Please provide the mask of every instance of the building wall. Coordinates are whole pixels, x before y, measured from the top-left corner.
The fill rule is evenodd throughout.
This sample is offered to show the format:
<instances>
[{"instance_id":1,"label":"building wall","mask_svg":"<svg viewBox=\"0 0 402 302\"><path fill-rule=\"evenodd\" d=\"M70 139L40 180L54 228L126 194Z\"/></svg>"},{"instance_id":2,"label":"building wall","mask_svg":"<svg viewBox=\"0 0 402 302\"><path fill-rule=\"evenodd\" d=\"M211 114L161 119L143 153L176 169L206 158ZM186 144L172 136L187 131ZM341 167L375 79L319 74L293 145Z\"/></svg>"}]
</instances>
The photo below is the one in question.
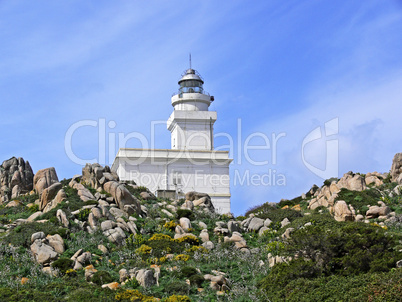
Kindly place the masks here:
<instances>
[{"instance_id":1,"label":"building wall","mask_svg":"<svg viewBox=\"0 0 402 302\"><path fill-rule=\"evenodd\" d=\"M230 211L230 192L229 165L230 161L222 165L215 163L208 159L198 160L196 165L191 162L187 159L181 159L170 163L164 159L146 158L141 160L141 163L136 164L135 161L119 158L118 163L113 165L112 169L117 172L121 180L131 180L135 181L137 185L144 186L151 190L154 194L158 190L175 190L184 194L190 191L195 191L209 194L216 210L221 213L226 213Z\"/></svg>"}]
</instances>

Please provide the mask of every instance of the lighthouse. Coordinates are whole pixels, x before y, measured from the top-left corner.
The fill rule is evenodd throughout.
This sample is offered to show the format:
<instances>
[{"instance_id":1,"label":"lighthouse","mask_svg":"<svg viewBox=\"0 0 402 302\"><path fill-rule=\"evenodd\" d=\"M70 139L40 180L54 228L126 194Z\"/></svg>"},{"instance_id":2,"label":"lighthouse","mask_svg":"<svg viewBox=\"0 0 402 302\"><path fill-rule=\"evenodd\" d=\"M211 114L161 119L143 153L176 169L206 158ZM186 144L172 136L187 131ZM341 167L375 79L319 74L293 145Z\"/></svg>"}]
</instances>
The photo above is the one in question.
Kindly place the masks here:
<instances>
[{"instance_id":1,"label":"lighthouse","mask_svg":"<svg viewBox=\"0 0 402 302\"><path fill-rule=\"evenodd\" d=\"M171 149L146 149L120 148L111 169L119 175L121 180L133 180L137 185L147 187L159 197L168 197L174 199L184 198L186 192L195 191L209 194L216 211L220 213L230 213L230 189L229 166L232 161L229 157L229 151L214 150L213 127L217 117L217 111L208 111L215 98L204 90L204 80L196 70L192 69L190 64L190 68L185 71L178 82L179 89L171 98L171 103L173 107L173 111L167 121L167 128L171 134Z\"/></svg>"},{"instance_id":2,"label":"lighthouse","mask_svg":"<svg viewBox=\"0 0 402 302\"><path fill-rule=\"evenodd\" d=\"M167 126L171 133L171 148L177 150L213 150L213 125L218 117L216 111L208 111L210 104L214 101L214 97L205 92L203 88L204 82L199 74L194 69L189 68L182 76L178 83L179 87L178 93L172 96L171 101L174 110L167 122Z\"/></svg>"}]
</instances>

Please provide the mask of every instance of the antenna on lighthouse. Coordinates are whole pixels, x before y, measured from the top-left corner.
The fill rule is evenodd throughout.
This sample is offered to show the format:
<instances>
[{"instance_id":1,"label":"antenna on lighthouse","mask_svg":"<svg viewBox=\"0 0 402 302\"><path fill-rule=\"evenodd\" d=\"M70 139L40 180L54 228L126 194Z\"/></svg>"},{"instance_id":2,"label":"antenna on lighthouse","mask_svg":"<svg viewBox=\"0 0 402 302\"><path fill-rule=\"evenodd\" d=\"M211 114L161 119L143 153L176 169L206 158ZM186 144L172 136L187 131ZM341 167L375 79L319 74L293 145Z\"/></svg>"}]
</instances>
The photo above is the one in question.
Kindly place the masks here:
<instances>
[{"instance_id":1,"label":"antenna on lighthouse","mask_svg":"<svg viewBox=\"0 0 402 302\"><path fill-rule=\"evenodd\" d=\"M190 70L192 68L191 65L191 53L189 53L189 60Z\"/></svg>"}]
</instances>

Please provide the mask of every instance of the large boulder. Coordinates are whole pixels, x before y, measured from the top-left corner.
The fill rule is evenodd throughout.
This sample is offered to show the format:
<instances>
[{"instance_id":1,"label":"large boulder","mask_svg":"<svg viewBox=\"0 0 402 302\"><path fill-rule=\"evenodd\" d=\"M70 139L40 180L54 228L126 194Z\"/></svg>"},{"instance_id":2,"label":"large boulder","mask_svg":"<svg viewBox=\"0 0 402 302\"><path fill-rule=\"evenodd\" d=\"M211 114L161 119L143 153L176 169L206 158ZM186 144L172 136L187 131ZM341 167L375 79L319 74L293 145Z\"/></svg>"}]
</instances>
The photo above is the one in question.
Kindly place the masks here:
<instances>
[{"instance_id":1,"label":"large boulder","mask_svg":"<svg viewBox=\"0 0 402 302\"><path fill-rule=\"evenodd\" d=\"M53 209L59 204L66 199L67 199L67 196L64 190L62 189L60 189L57 193L53 200L47 203L43 210L44 214L45 213ZM48 190L50 188L49 186ZM43 197L43 194L42 195Z\"/></svg>"},{"instance_id":2,"label":"large boulder","mask_svg":"<svg viewBox=\"0 0 402 302\"><path fill-rule=\"evenodd\" d=\"M73 177L69 184L69 186L77 190L77 194L78 194L81 200L85 202L91 200L95 200L95 198L89 190L83 185L79 182L79 176L74 176L76 177Z\"/></svg>"},{"instance_id":3,"label":"large boulder","mask_svg":"<svg viewBox=\"0 0 402 302\"><path fill-rule=\"evenodd\" d=\"M365 180L360 174L354 174L354 173L350 171L350 172L344 174L342 178L339 180L337 184L336 184L339 189L344 188L354 191L361 191L367 189L366 185Z\"/></svg>"},{"instance_id":4,"label":"large boulder","mask_svg":"<svg viewBox=\"0 0 402 302\"><path fill-rule=\"evenodd\" d=\"M36 232L31 237L31 251L34 256L36 260L39 264L46 265L53 261L57 259L60 254L64 252L64 242L60 235L56 234L57 235L50 236L50 235L45 238L45 234L42 232Z\"/></svg>"},{"instance_id":5,"label":"large boulder","mask_svg":"<svg viewBox=\"0 0 402 302\"><path fill-rule=\"evenodd\" d=\"M400 184L402 184L402 153L398 153L394 155L393 161L390 172L391 174L391 180Z\"/></svg>"},{"instance_id":6,"label":"large boulder","mask_svg":"<svg viewBox=\"0 0 402 302\"><path fill-rule=\"evenodd\" d=\"M115 181L109 181L104 184L104 189L107 193L111 194L119 208L123 210L125 206L131 206L137 214L141 214L141 208L139 200L130 193L124 185L119 183Z\"/></svg>"},{"instance_id":7,"label":"large boulder","mask_svg":"<svg viewBox=\"0 0 402 302\"><path fill-rule=\"evenodd\" d=\"M62 186L62 184L58 182L56 182L51 185L43 190L41 195L40 197L40 201L39 210L43 210L49 202L51 202L56 196L59 190L61 190Z\"/></svg>"},{"instance_id":8,"label":"large boulder","mask_svg":"<svg viewBox=\"0 0 402 302\"><path fill-rule=\"evenodd\" d=\"M349 208L347 204L344 200L340 200L336 202L334 206L334 216L335 220L340 221L352 221L354 220L354 216L352 212Z\"/></svg>"},{"instance_id":9,"label":"large boulder","mask_svg":"<svg viewBox=\"0 0 402 302\"><path fill-rule=\"evenodd\" d=\"M258 232L260 228L264 226L264 220L260 218L254 217L253 217L248 226L248 230Z\"/></svg>"},{"instance_id":10,"label":"large boulder","mask_svg":"<svg viewBox=\"0 0 402 302\"><path fill-rule=\"evenodd\" d=\"M33 181L33 185L35 190L37 194L41 195L44 190L49 187L53 184L59 182L58 177L56 173L56 171L54 167L50 167L50 168L43 169L38 171L35 175Z\"/></svg>"},{"instance_id":11,"label":"large boulder","mask_svg":"<svg viewBox=\"0 0 402 302\"><path fill-rule=\"evenodd\" d=\"M191 201L193 205L194 206L203 207L211 212L215 212L215 209L212 203L211 198L208 194L192 191L187 193L186 194L186 201Z\"/></svg>"},{"instance_id":12,"label":"large boulder","mask_svg":"<svg viewBox=\"0 0 402 302\"><path fill-rule=\"evenodd\" d=\"M380 216L387 216L391 211L391 209L387 206L383 205L385 206L370 206L368 211L366 213L366 217L367 219L376 218Z\"/></svg>"},{"instance_id":13,"label":"large boulder","mask_svg":"<svg viewBox=\"0 0 402 302\"><path fill-rule=\"evenodd\" d=\"M31 167L28 161L24 161L24 158L19 158L13 157L3 162L0 166L0 204L10 200L28 192L32 190L33 186L33 179L34 175Z\"/></svg>"},{"instance_id":14,"label":"large boulder","mask_svg":"<svg viewBox=\"0 0 402 302\"><path fill-rule=\"evenodd\" d=\"M156 278L155 278L153 270L145 269L140 269L140 270L136 272L135 277L139 284L143 287L146 287L144 288L150 287L156 283Z\"/></svg>"},{"instance_id":15,"label":"large boulder","mask_svg":"<svg viewBox=\"0 0 402 302\"><path fill-rule=\"evenodd\" d=\"M110 167L108 166L103 167L99 164L97 163L91 164L87 163L85 167L82 170L82 182L86 185L88 185L96 189L101 188L102 188L103 184L107 182L108 181L119 181L119 177L118 176L115 172L111 172Z\"/></svg>"}]
</instances>

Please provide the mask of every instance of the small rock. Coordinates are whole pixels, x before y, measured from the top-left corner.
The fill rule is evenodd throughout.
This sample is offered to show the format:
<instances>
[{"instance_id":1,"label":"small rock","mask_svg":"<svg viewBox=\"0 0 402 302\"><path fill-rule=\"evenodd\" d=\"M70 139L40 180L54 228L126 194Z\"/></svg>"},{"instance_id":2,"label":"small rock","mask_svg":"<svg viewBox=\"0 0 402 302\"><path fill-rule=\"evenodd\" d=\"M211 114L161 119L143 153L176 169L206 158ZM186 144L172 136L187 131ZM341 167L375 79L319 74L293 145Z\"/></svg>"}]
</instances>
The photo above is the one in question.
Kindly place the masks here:
<instances>
[{"instance_id":1,"label":"small rock","mask_svg":"<svg viewBox=\"0 0 402 302\"><path fill-rule=\"evenodd\" d=\"M108 288L112 290L116 290L116 289L120 288L120 286L118 282L113 282L106 284L102 285L102 288Z\"/></svg>"}]
</instances>

